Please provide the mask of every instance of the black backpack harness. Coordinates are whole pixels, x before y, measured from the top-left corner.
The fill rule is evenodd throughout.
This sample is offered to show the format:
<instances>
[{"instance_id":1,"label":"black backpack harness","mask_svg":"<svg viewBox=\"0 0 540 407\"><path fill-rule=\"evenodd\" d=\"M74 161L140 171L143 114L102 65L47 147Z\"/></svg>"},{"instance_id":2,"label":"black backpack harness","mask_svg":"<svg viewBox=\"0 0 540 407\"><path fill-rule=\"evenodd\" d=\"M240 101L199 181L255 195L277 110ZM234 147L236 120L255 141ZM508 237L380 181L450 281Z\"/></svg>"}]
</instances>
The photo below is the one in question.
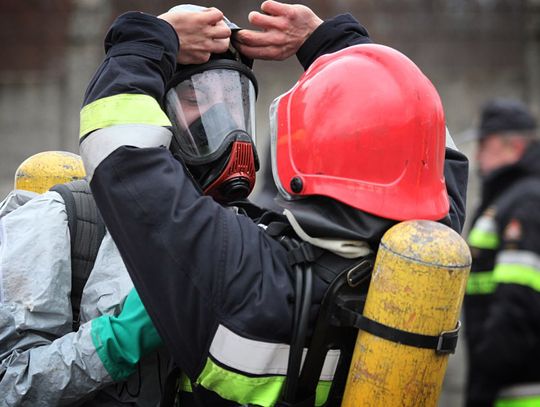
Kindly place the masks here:
<instances>
[{"instance_id":1,"label":"black backpack harness","mask_svg":"<svg viewBox=\"0 0 540 407\"><path fill-rule=\"evenodd\" d=\"M71 301L73 317L73 330L77 331L80 324L80 308L83 290L91 272L102 240L105 234L105 225L100 215L91 192L89 184L86 180L77 180L68 183L55 185L50 190L59 193L64 200L67 216L71 247L71 278L72 282L71 293Z\"/></svg>"},{"instance_id":2,"label":"black backpack harness","mask_svg":"<svg viewBox=\"0 0 540 407\"><path fill-rule=\"evenodd\" d=\"M340 407L359 329L374 335L390 341L410 346L435 350L439 354L446 354L455 352L460 325L459 321L455 330L443 332L439 335L425 335L405 331L379 323L362 315L375 259L373 254L355 259L344 259L296 238L289 237L292 231L290 225L278 221L269 223L265 231L282 243L288 249L288 258L295 277L295 306L287 374L282 395L275 407L314 407L316 390L327 352L332 349L340 349L340 355L330 391L325 407ZM311 301L311 288L313 273L317 273L319 277L329 284L322 301L311 338L307 338L307 323ZM332 266L323 273L324 269L312 267L318 262L325 263L325 257ZM304 347L308 348L305 360L301 368L302 354Z\"/></svg>"},{"instance_id":3,"label":"black backpack harness","mask_svg":"<svg viewBox=\"0 0 540 407\"><path fill-rule=\"evenodd\" d=\"M281 243L288 250L288 260L294 274L295 294L294 314L287 374L282 396L275 407L314 407L316 390L327 353L330 349L340 349L340 355L329 395L324 407L340 407L358 330L363 330L381 338L415 347L434 349L438 354L454 353L459 328L433 336L411 333L381 324L362 315L370 279L374 264L374 256L370 255L353 260L341 258L297 238L290 225L284 221L282 216L271 212L264 212L257 223L267 224L266 232ZM80 323L80 306L83 289L94 265L98 250L105 233L105 227L86 180L78 180L69 183L56 185L50 189L60 194L65 202L71 241L72 284L71 299L73 314L73 329L77 330ZM320 307L312 335L308 339L308 322L311 303L313 278L314 274L329 284ZM160 406L170 406L174 404L179 371L174 370L168 377L163 390ZM255 219L255 206L245 204L240 207L250 218ZM330 268L313 268L314 263L327 261L334 266ZM306 346L308 350L302 366L302 353Z\"/></svg>"}]
</instances>

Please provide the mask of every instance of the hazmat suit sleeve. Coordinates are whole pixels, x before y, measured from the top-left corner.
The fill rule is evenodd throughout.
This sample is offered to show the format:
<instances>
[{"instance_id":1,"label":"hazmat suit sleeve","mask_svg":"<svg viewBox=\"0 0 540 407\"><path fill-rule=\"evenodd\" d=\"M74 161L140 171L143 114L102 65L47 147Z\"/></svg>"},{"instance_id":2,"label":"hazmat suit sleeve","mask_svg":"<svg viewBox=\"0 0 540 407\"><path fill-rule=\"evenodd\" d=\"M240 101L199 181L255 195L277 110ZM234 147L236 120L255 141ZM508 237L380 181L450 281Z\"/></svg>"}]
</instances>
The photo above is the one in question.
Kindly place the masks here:
<instances>
[{"instance_id":1,"label":"hazmat suit sleeve","mask_svg":"<svg viewBox=\"0 0 540 407\"><path fill-rule=\"evenodd\" d=\"M64 202L55 192L42 195L32 200L24 194L10 194L0 206L0 299L0 392L3 402L10 406L28 405L41 406L72 405L93 397L94 392L116 381L125 380L134 372L143 356L156 349L162 343L135 291L123 301L133 286L110 236L105 235L92 272L84 291L81 304L81 319L88 322L80 326L78 332L72 332L72 311L70 301L71 279L70 241ZM150 365L144 363L141 367L144 380L159 373ZM106 395L99 399L123 406L121 401L111 401ZM159 400L159 392L153 396Z\"/></svg>"},{"instance_id":2,"label":"hazmat suit sleeve","mask_svg":"<svg viewBox=\"0 0 540 407\"><path fill-rule=\"evenodd\" d=\"M58 194L52 192L39 196L4 216L0 220L0 393L3 405L16 406L21 405L42 406L65 405L79 400L98 388L112 381L99 358L92 341L90 324L82 325L78 332L72 332L72 314L70 302L71 274L69 234L64 204Z\"/></svg>"}]
</instances>

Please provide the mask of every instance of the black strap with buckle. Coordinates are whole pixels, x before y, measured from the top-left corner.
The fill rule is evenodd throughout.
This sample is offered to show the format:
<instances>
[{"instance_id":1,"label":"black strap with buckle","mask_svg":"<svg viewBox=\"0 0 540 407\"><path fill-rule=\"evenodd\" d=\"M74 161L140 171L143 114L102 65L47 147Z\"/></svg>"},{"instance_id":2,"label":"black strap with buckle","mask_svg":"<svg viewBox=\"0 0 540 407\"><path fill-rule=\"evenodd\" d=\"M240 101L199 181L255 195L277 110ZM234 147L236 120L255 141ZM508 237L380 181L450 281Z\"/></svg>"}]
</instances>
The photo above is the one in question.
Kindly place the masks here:
<instances>
[{"instance_id":1,"label":"black strap with buckle","mask_svg":"<svg viewBox=\"0 0 540 407\"><path fill-rule=\"evenodd\" d=\"M368 318L361 314L345 307L344 305L340 305L341 320L344 321L359 329L381 338L397 343L420 348L433 349L439 354L447 354L454 353L457 345L458 333L461 327L461 323L459 320L454 329L442 332L438 335L427 335L409 332L397 328L391 327Z\"/></svg>"},{"instance_id":2,"label":"black strap with buckle","mask_svg":"<svg viewBox=\"0 0 540 407\"><path fill-rule=\"evenodd\" d=\"M289 265L293 266L297 264L311 263L318 259L324 252L324 250L315 246L314 246L307 242L301 240L296 247L292 248L288 251L288 261Z\"/></svg>"}]
</instances>

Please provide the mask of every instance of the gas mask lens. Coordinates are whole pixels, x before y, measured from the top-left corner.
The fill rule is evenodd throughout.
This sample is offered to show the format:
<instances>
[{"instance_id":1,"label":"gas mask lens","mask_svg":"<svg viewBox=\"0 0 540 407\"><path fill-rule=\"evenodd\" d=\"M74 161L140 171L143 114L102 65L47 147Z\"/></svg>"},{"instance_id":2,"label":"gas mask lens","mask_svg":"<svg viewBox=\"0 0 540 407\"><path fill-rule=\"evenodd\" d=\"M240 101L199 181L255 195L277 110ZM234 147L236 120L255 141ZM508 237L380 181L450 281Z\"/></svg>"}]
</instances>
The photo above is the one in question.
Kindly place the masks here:
<instances>
[{"instance_id":1,"label":"gas mask lens","mask_svg":"<svg viewBox=\"0 0 540 407\"><path fill-rule=\"evenodd\" d=\"M250 79L241 72L229 69L213 69L195 74L178 84L167 93L167 108L169 117L173 125L174 141L177 145L178 151L187 163L202 163L206 161L211 161L237 139L242 139L253 142L255 109L255 89Z\"/></svg>"}]
</instances>

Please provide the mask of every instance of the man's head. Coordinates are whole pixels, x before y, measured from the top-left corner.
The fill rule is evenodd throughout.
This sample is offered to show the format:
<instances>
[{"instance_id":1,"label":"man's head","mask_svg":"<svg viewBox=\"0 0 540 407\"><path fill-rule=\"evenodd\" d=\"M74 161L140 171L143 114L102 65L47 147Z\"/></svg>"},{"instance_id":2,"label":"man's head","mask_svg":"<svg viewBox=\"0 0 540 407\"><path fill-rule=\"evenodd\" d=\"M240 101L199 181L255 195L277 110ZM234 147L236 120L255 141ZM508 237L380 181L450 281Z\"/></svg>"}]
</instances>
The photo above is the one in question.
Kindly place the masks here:
<instances>
[{"instance_id":1,"label":"man's head","mask_svg":"<svg viewBox=\"0 0 540 407\"><path fill-rule=\"evenodd\" d=\"M196 65L178 65L174 76L169 83L164 104L173 126L173 138L171 144L171 151L184 162L204 192L222 202L226 202L247 197L254 185L258 162L255 147L254 131L255 127L255 103L257 92L257 82L251 69L252 61L239 53L232 42L228 50L220 54L212 54L208 62ZM185 9L189 11L205 10L197 6L186 5L177 7L173 10ZM225 21L233 33L240 28L225 18Z\"/></svg>"},{"instance_id":2,"label":"man's head","mask_svg":"<svg viewBox=\"0 0 540 407\"><path fill-rule=\"evenodd\" d=\"M275 101L272 107L272 153L274 178L282 196L289 201L315 195L325 196L365 212L381 217L395 220L416 219L442 219L447 215L449 206L443 175L445 147L445 118L439 95L431 83L412 61L394 49L379 45L366 44L354 46L319 58L291 90Z\"/></svg>"},{"instance_id":3,"label":"man's head","mask_svg":"<svg viewBox=\"0 0 540 407\"><path fill-rule=\"evenodd\" d=\"M519 101L510 99L494 99L489 101L483 106L480 120L478 148L476 158L480 175L484 177L498 169L515 163L520 160L528 146L536 137L536 120L525 105Z\"/></svg>"}]
</instances>

